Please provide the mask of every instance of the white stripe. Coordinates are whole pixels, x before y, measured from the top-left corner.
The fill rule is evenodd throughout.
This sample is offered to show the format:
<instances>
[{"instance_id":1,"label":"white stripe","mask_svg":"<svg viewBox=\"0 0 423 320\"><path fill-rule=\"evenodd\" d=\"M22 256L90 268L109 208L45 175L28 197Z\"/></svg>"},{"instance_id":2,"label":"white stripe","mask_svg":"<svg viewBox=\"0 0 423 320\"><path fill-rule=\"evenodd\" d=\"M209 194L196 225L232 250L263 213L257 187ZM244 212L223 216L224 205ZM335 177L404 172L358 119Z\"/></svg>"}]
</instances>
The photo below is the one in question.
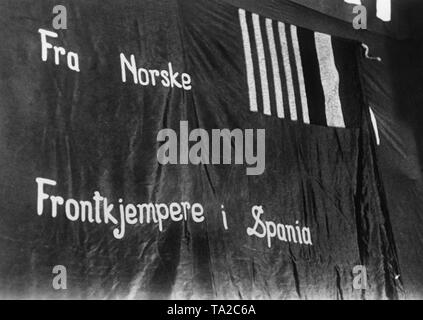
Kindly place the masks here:
<instances>
[{"instance_id":1,"label":"white stripe","mask_svg":"<svg viewBox=\"0 0 423 320\"><path fill-rule=\"evenodd\" d=\"M248 29L246 18L246 13L244 9L239 9L239 15L243 41L244 47L245 58L247 73L247 80L249 92L250 110L254 112L258 112L257 102L256 85L255 81L253 63L251 47Z\"/></svg>"},{"instance_id":2,"label":"white stripe","mask_svg":"<svg viewBox=\"0 0 423 320\"><path fill-rule=\"evenodd\" d=\"M340 127L344 128L345 126L339 94L339 74L337 69L335 63L331 39L331 36L320 33L315 33L315 41L319 64L321 79L323 87L325 99L325 105L327 125L333 127Z\"/></svg>"},{"instance_id":3,"label":"white stripe","mask_svg":"<svg viewBox=\"0 0 423 320\"><path fill-rule=\"evenodd\" d=\"M260 27L260 18L258 14L253 14L253 24L254 30L257 49L259 66L260 75L262 91L263 103L263 110L265 115L271 115L270 100L268 85L267 71L266 66L265 54L264 51L262 35Z\"/></svg>"},{"instance_id":4,"label":"white stripe","mask_svg":"<svg viewBox=\"0 0 423 320\"><path fill-rule=\"evenodd\" d=\"M343 0L347 3L352 4L361 5L361 0Z\"/></svg>"},{"instance_id":5,"label":"white stripe","mask_svg":"<svg viewBox=\"0 0 423 320\"><path fill-rule=\"evenodd\" d=\"M306 93L304 77L302 65L302 61L299 46L297 30L296 26L291 25L291 29L292 41L294 51L298 77L299 83L300 94L302 109L303 119L304 123L308 124L310 123L308 107L308 103Z\"/></svg>"},{"instance_id":6,"label":"white stripe","mask_svg":"<svg viewBox=\"0 0 423 320\"><path fill-rule=\"evenodd\" d=\"M377 146L378 145L380 145L380 138L378 128L377 121L374 113L371 107L369 107L370 112L371 120L373 126L376 139Z\"/></svg>"},{"instance_id":7,"label":"white stripe","mask_svg":"<svg viewBox=\"0 0 423 320\"><path fill-rule=\"evenodd\" d=\"M278 21L278 26L280 41L282 49L282 53L285 71L287 87L289 104L291 120L295 121L298 119L297 114L295 102L295 95L293 83L290 63L285 28L285 24Z\"/></svg>"},{"instance_id":8,"label":"white stripe","mask_svg":"<svg viewBox=\"0 0 423 320\"><path fill-rule=\"evenodd\" d=\"M386 22L391 21L391 0L377 0L377 17Z\"/></svg>"},{"instance_id":9,"label":"white stripe","mask_svg":"<svg viewBox=\"0 0 423 320\"><path fill-rule=\"evenodd\" d=\"M266 19L267 34L268 38L270 52L272 64L273 74L275 89L276 104L277 108L277 113L279 118L284 118L284 110L283 103L282 88L280 78L280 72L276 48L272 24L272 20Z\"/></svg>"}]
</instances>

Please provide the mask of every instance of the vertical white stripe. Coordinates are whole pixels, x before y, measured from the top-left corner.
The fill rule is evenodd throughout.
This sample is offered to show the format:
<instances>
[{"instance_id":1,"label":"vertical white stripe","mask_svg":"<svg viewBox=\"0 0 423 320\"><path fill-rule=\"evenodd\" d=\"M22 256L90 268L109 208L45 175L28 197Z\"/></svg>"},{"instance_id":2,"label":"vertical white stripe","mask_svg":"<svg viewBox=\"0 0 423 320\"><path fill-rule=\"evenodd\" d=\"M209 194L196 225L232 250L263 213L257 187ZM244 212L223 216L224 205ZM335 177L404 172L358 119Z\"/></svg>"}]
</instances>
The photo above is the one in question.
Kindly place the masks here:
<instances>
[{"instance_id":1,"label":"vertical white stripe","mask_svg":"<svg viewBox=\"0 0 423 320\"><path fill-rule=\"evenodd\" d=\"M266 26L268 39L271 58L273 73L275 92L277 110L277 114L279 118L284 118L284 112L283 101L282 88L280 78L280 72L277 54L272 24L272 20L266 18Z\"/></svg>"},{"instance_id":2,"label":"vertical white stripe","mask_svg":"<svg viewBox=\"0 0 423 320\"><path fill-rule=\"evenodd\" d=\"M378 145L380 145L380 138L378 128L377 121L374 113L371 107L369 107L370 112L371 120L373 126L376 139L377 146Z\"/></svg>"},{"instance_id":3,"label":"vertical white stripe","mask_svg":"<svg viewBox=\"0 0 423 320\"><path fill-rule=\"evenodd\" d=\"M386 22L391 21L391 0L377 0L377 7L376 5L377 13L377 17Z\"/></svg>"},{"instance_id":4,"label":"vertical white stripe","mask_svg":"<svg viewBox=\"0 0 423 320\"><path fill-rule=\"evenodd\" d=\"M282 53L284 65L288 95L289 105L290 110L291 120L295 121L298 119L297 114L295 102L295 95L293 83L290 63L285 28L285 24L278 21L278 26L280 41L282 49Z\"/></svg>"},{"instance_id":5,"label":"vertical white stripe","mask_svg":"<svg viewBox=\"0 0 423 320\"><path fill-rule=\"evenodd\" d=\"M246 13L244 9L239 9L239 13L240 23L242 34L244 49L247 74L247 80L249 92L250 110L254 112L258 112L257 102L256 85L255 81L252 54L250 41L247 23L246 18Z\"/></svg>"},{"instance_id":6,"label":"vertical white stripe","mask_svg":"<svg viewBox=\"0 0 423 320\"><path fill-rule=\"evenodd\" d=\"M302 65L302 61L299 46L297 30L296 26L291 25L291 29L292 41L294 52L297 69L299 84L301 102L303 119L304 123L308 124L310 123L308 105L303 71Z\"/></svg>"},{"instance_id":7,"label":"vertical white stripe","mask_svg":"<svg viewBox=\"0 0 423 320\"><path fill-rule=\"evenodd\" d=\"M260 18L258 14L253 14L253 24L254 30L257 49L258 58L260 75L262 91L263 103L263 110L265 115L271 115L270 100L268 85L267 71L266 66L265 54L264 51L262 35L260 27Z\"/></svg>"},{"instance_id":8,"label":"vertical white stripe","mask_svg":"<svg viewBox=\"0 0 423 320\"><path fill-rule=\"evenodd\" d=\"M339 74L335 64L331 36L320 33L315 33L315 39L316 47L319 63L320 72L323 89L324 90L327 125L333 127L345 127L345 124L343 116L339 93Z\"/></svg>"}]
</instances>

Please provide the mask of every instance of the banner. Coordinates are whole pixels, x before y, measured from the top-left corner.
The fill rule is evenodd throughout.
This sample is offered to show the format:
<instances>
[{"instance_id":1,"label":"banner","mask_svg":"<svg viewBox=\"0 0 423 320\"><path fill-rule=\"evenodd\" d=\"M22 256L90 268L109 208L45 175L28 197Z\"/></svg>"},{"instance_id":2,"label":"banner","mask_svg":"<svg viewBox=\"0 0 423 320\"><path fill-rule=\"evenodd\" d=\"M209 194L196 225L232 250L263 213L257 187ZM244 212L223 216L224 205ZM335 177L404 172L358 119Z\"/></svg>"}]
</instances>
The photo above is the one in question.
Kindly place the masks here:
<instances>
[{"instance_id":1,"label":"banner","mask_svg":"<svg viewBox=\"0 0 423 320\"><path fill-rule=\"evenodd\" d=\"M3 43L0 49L0 196L0 296L21 298L136 299L400 299L403 289L396 242L377 161L374 131L360 71L361 43L339 34L326 33L265 15L221 1L191 0L102 1L64 1L70 15L68 30L53 30L50 17L54 1L5 1L0 4L0 37ZM67 290L54 290L52 269L62 265L67 273ZM357 269L366 274L357 288Z\"/></svg>"}]
</instances>

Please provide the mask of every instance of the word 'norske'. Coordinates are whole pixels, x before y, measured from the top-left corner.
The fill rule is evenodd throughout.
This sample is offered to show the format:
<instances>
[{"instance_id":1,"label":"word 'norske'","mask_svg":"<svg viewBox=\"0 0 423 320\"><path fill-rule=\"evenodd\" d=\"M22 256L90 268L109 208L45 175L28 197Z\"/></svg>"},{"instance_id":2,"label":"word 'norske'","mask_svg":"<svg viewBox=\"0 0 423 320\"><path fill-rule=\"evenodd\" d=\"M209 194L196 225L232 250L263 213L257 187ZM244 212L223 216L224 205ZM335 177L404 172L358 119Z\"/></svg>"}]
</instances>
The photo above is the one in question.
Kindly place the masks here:
<instances>
[{"instance_id":1,"label":"word 'norske'","mask_svg":"<svg viewBox=\"0 0 423 320\"><path fill-rule=\"evenodd\" d=\"M137 67L134 54L130 56L130 60L129 61L122 52L120 55L121 68L122 82L126 83L127 79L127 69L132 75L134 84L139 84L143 86L152 86L161 85L165 87L177 88L181 88L187 91L191 90L192 87L191 82L191 77L189 74L176 72L174 71L173 66L169 61L167 70L146 69L141 67L139 68Z\"/></svg>"},{"instance_id":2,"label":"word 'norske'","mask_svg":"<svg viewBox=\"0 0 423 320\"><path fill-rule=\"evenodd\" d=\"M234 154L234 164L240 165L245 163L252 167L247 167L246 171L247 175L261 175L265 169L265 129L246 129L244 133L242 129L213 129L210 138L208 132L204 129L198 128L189 132L188 127L188 121L180 121L180 125L179 140L177 133L171 129L164 129L159 132L157 138L157 142L164 142L159 148L157 154L158 162L163 165L172 164L222 164L226 165L233 164L232 154ZM191 147L189 142L196 142ZM254 131L256 131L256 140L254 137ZM256 149L256 155L253 154ZM223 147L223 153L221 152Z\"/></svg>"}]
</instances>

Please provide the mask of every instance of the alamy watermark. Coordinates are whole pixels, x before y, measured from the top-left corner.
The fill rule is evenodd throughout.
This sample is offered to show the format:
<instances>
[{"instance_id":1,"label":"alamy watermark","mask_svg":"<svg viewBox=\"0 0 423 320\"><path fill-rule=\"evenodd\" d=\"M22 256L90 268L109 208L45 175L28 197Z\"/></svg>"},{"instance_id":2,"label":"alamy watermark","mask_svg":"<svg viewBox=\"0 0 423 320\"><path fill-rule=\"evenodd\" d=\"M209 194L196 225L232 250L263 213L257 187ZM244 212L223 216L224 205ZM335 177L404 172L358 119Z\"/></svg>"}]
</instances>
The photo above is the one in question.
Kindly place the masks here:
<instances>
[{"instance_id":1,"label":"alamy watermark","mask_svg":"<svg viewBox=\"0 0 423 320\"><path fill-rule=\"evenodd\" d=\"M347 3L351 4L355 4L354 8L352 13L356 15L353 21L353 28L357 30L363 29L367 29L367 8L362 4L361 0L343 0ZM376 0L376 17L382 21L387 22L391 21L391 0Z\"/></svg>"},{"instance_id":2,"label":"alamy watermark","mask_svg":"<svg viewBox=\"0 0 423 320\"><path fill-rule=\"evenodd\" d=\"M67 288L67 270L65 266L61 265L57 265L53 267L52 273L56 275L53 278L52 285L55 290L66 290Z\"/></svg>"},{"instance_id":3,"label":"alamy watermark","mask_svg":"<svg viewBox=\"0 0 423 320\"><path fill-rule=\"evenodd\" d=\"M248 129L242 130L238 128L232 130L226 129L215 129L211 130L211 136L207 130L199 128L189 131L188 125L188 121L180 121L179 135L172 129L162 129L157 136L157 141L162 143L157 152L157 159L159 163L163 165L174 164L192 164L197 165L218 164L229 165L233 164L238 165L246 164L246 175L262 175L265 169L265 129Z\"/></svg>"}]
</instances>

